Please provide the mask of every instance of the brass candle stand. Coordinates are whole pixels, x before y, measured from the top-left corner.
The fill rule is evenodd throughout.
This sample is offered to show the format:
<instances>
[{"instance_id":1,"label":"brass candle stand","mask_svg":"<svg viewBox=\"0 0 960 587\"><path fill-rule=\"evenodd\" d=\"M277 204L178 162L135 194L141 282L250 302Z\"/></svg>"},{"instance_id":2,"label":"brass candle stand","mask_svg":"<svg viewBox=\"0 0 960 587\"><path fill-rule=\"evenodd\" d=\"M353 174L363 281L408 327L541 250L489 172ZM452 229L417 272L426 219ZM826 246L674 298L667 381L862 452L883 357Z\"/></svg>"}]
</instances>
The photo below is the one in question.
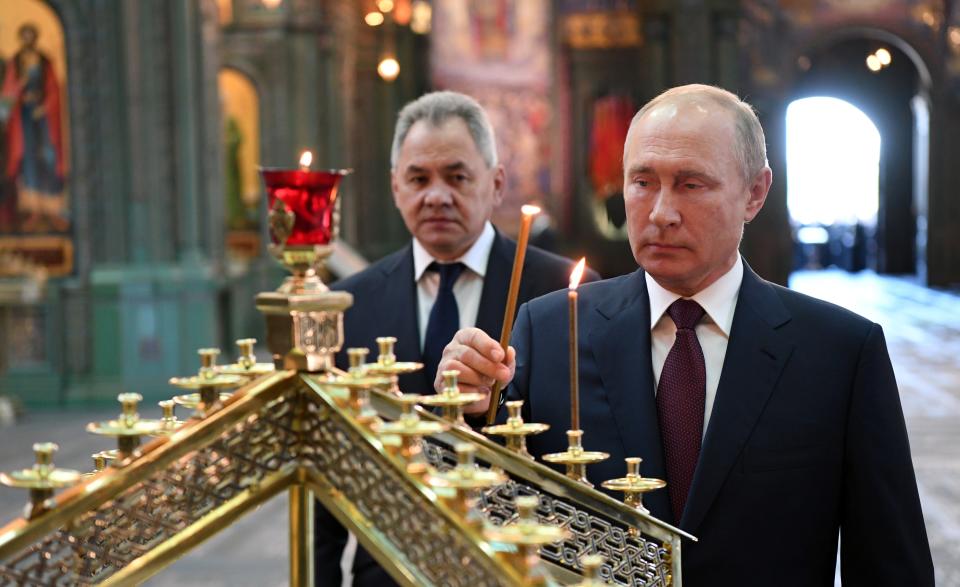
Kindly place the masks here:
<instances>
[{"instance_id":1,"label":"brass candle stand","mask_svg":"<svg viewBox=\"0 0 960 587\"><path fill-rule=\"evenodd\" d=\"M426 478L427 483L435 487L455 489L455 494L447 501L452 507L471 524L479 528L483 523L483 518L477 514L473 507L479 491L505 482L507 478L504 474L498 471L486 469L480 469L475 462L476 448L471 444L460 443L455 446L458 460L457 466L445 472L431 472Z\"/></svg>"},{"instance_id":2,"label":"brass candle stand","mask_svg":"<svg viewBox=\"0 0 960 587\"><path fill-rule=\"evenodd\" d=\"M50 509L55 505L47 501L52 498L54 490L71 486L79 482L82 475L77 471L66 469L57 468L53 465L52 458L53 453L60 448L52 442L34 443L35 463L32 468L20 470L9 473L0 473L0 483L13 488L30 489L30 501L24 509L24 518L32 520Z\"/></svg>"},{"instance_id":3,"label":"brass candle stand","mask_svg":"<svg viewBox=\"0 0 960 587\"><path fill-rule=\"evenodd\" d=\"M566 477L592 487L586 476L586 465L599 463L609 458L609 453L594 451L584 451L582 444L583 430L567 430L568 448L566 452L546 454L542 457L545 462L566 465Z\"/></svg>"},{"instance_id":4,"label":"brass candle stand","mask_svg":"<svg viewBox=\"0 0 960 587\"><path fill-rule=\"evenodd\" d=\"M117 396L122 408L122 412L118 419L87 424L86 430L94 434L113 437L117 439L117 453L114 462L121 462L133 456L141 441L141 437L154 434L162 427L162 423L158 420L141 419L137 411L138 404L142 399L142 395L135 393L122 393Z\"/></svg>"},{"instance_id":5,"label":"brass candle stand","mask_svg":"<svg viewBox=\"0 0 960 587\"><path fill-rule=\"evenodd\" d=\"M490 526L484 531L484 535L488 540L518 547L518 554L511 556L507 556L524 576L524 585L546 585L548 577L547 573L542 569L538 552L540 546L558 542L570 536L570 532L563 527L539 523L536 511L539 501L535 496L516 497L515 502L518 512L518 518L515 523L499 527Z\"/></svg>"},{"instance_id":6,"label":"brass candle stand","mask_svg":"<svg viewBox=\"0 0 960 587\"><path fill-rule=\"evenodd\" d=\"M388 377L390 381L390 386L387 391L398 396L403 394L399 387L399 375L409 374L422 369L424 364L417 362L403 362L397 361L394 350L397 341L396 337L378 337L376 341L379 348L379 354L376 363L367 364L366 368L369 373Z\"/></svg>"},{"instance_id":7,"label":"brass candle stand","mask_svg":"<svg viewBox=\"0 0 960 587\"><path fill-rule=\"evenodd\" d=\"M197 350L202 362L198 375L186 377L174 377L170 379L169 383L182 389L195 390L194 392L175 396L172 400L181 406L198 410L196 415L203 417L208 415L221 406L223 402L232 395L221 390L238 387L247 380L243 377L219 373L216 366L216 359L221 350L214 348L205 348Z\"/></svg>"},{"instance_id":8,"label":"brass candle stand","mask_svg":"<svg viewBox=\"0 0 960 587\"><path fill-rule=\"evenodd\" d=\"M422 451L422 437L446 431L450 428L450 424L420 419L416 409L417 404L422 401L422 396L414 394L405 394L395 399L402 404L402 413L396 421L384 423L374 428L381 437L390 436L400 437L401 441L399 448L394 450L409 464L424 463Z\"/></svg>"},{"instance_id":9,"label":"brass candle stand","mask_svg":"<svg viewBox=\"0 0 960 587\"><path fill-rule=\"evenodd\" d=\"M477 393L460 393L457 379L460 371L454 370L448 370L441 373L444 380L444 388L440 394L421 396L420 403L427 406L440 407L442 411L442 417L453 424L462 427L467 425L464 420L463 411L464 406L471 404L483 399L483 394Z\"/></svg>"},{"instance_id":10,"label":"brass candle stand","mask_svg":"<svg viewBox=\"0 0 960 587\"><path fill-rule=\"evenodd\" d=\"M642 494L662 488L667 484L664 480L642 477L640 473L640 466L642 459L638 457L629 457L625 459L627 467L626 477L613 479L602 482L602 487L624 493L624 503L645 514L650 514L649 510L642 504Z\"/></svg>"},{"instance_id":11,"label":"brass candle stand","mask_svg":"<svg viewBox=\"0 0 960 587\"><path fill-rule=\"evenodd\" d=\"M94 463L94 470L83 474L83 478L91 477L106 469L109 462L113 460L113 456L107 451L102 451L91 455Z\"/></svg>"},{"instance_id":12,"label":"brass candle stand","mask_svg":"<svg viewBox=\"0 0 960 587\"><path fill-rule=\"evenodd\" d=\"M367 348L349 348L347 352L350 365L348 374L340 376L331 377L324 383L325 388L334 400L340 405L347 408L352 415L367 424L371 424L377 416L370 403L370 389L375 388L385 389L390 385L389 378L367 375L365 359L369 352Z\"/></svg>"},{"instance_id":13,"label":"brass candle stand","mask_svg":"<svg viewBox=\"0 0 960 587\"><path fill-rule=\"evenodd\" d=\"M253 350L257 340L253 338L244 338L235 341L239 351L238 359L236 363L225 365L217 369L222 374L241 376L249 380L275 371L275 367L273 363L258 363Z\"/></svg>"},{"instance_id":14,"label":"brass candle stand","mask_svg":"<svg viewBox=\"0 0 960 587\"><path fill-rule=\"evenodd\" d=\"M160 420L160 427L150 435L155 436L167 436L171 434L181 427L185 422L178 419L175 414L176 401L172 400L163 400L158 403L162 411L162 416Z\"/></svg>"},{"instance_id":15,"label":"brass candle stand","mask_svg":"<svg viewBox=\"0 0 960 587\"><path fill-rule=\"evenodd\" d=\"M488 435L501 436L505 438L507 448L520 455L530 459L534 458L526 449L526 436L541 434L551 427L546 423L524 423L521 413L523 400L516 401L508 401L506 404L509 416L505 424L483 427L482 432Z\"/></svg>"}]
</instances>

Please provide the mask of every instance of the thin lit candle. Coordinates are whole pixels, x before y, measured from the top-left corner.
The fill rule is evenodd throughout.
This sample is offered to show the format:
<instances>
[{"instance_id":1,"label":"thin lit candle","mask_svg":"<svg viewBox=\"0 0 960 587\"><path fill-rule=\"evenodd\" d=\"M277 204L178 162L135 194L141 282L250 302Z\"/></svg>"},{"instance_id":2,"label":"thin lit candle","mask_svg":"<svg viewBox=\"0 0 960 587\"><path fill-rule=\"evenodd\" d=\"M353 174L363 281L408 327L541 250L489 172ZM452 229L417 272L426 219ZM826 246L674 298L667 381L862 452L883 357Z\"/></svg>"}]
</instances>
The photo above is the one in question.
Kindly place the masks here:
<instances>
[{"instance_id":1,"label":"thin lit candle","mask_svg":"<svg viewBox=\"0 0 960 587\"><path fill-rule=\"evenodd\" d=\"M578 313L577 309L578 295L577 288L581 280L585 267L585 258L582 258L577 264L571 274L568 292L569 316L569 347L570 381L571 425L571 430L580 430L579 407L578 362Z\"/></svg>"},{"instance_id":2,"label":"thin lit candle","mask_svg":"<svg viewBox=\"0 0 960 587\"><path fill-rule=\"evenodd\" d=\"M531 205L524 205L521 209L521 224L517 244L500 337L500 345L506 356L513 324L526 250L533 217L541 211L539 207ZM493 424L499 404L501 392L500 382L495 382L492 392L487 414L487 425Z\"/></svg>"},{"instance_id":3,"label":"thin lit candle","mask_svg":"<svg viewBox=\"0 0 960 587\"><path fill-rule=\"evenodd\" d=\"M303 172L308 172L312 163L313 156L311 151L305 150L301 155L299 165L300 163L300 170Z\"/></svg>"}]
</instances>

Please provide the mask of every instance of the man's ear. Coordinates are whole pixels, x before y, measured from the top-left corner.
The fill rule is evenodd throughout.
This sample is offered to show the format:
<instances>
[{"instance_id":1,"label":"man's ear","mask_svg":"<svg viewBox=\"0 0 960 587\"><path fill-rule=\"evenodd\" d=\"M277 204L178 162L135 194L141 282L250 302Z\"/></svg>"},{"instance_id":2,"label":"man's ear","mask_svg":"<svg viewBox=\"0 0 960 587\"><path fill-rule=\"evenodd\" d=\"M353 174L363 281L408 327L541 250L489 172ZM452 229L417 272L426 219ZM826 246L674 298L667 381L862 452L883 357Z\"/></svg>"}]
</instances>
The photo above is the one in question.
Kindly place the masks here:
<instances>
[{"instance_id":1,"label":"man's ear","mask_svg":"<svg viewBox=\"0 0 960 587\"><path fill-rule=\"evenodd\" d=\"M763 207L770 188L772 184L772 172L769 167L765 167L754 177L749 186L749 196L745 208L744 221L749 222L753 220Z\"/></svg>"},{"instance_id":2,"label":"man's ear","mask_svg":"<svg viewBox=\"0 0 960 587\"><path fill-rule=\"evenodd\" d=\"M493 204L495 208L500 205L503 199L505 190L506 178L504 165L498 164L494 171L494 179L493 177L494 185Z\"/></svg>"}]
</instances>

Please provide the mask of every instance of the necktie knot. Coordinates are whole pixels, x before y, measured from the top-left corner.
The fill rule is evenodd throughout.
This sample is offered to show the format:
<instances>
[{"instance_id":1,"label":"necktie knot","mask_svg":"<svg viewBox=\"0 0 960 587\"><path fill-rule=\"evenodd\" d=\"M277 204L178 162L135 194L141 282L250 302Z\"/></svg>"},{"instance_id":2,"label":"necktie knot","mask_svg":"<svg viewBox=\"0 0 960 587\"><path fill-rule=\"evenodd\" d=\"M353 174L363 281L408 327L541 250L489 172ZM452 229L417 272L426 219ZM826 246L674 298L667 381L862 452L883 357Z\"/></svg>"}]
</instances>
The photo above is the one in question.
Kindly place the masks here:
<instances>
[{"instance_id":1,"label":"necktie knot","mask_svg":"<svg viewBox=\"0 0 960 587\"><path fill-rule=\"evenodd\" d=\"M693 329L705 314L705 311L696 301L687 299L678 299L668 307L667 312L675 324L678 330L683 329Z\"/></svg>"},{"instance_id":2,"label":"necktie knot","mask_svg":"<svg viewBox=\"0 0 960 587\"><path fill-rule=\"evenodd\" d=\"M451 290L462 272L466 268L462 262L446 263L439 263L435 261L428 266L428 270L439 272L440 280L440 289L447 290Z\"/></svg>"}]
</instances>

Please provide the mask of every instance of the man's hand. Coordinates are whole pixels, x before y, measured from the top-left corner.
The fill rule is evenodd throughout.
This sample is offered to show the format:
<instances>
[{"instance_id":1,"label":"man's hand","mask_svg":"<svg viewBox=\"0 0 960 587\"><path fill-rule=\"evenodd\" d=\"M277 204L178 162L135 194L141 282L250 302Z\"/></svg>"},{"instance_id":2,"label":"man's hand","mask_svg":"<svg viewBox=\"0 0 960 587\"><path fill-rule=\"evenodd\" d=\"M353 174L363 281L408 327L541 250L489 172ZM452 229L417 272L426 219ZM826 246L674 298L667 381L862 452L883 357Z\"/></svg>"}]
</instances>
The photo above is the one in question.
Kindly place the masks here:
<instances>
[{"instance_id":1,"label":"man's hand","mask_svg":"<svg viewBox=\"0 0 960 587\"><path fill-rule=\"evenodd\" d=\"M499 343L477 328L466 328L458 331L451 342L445 347L439 364L434 386L439 394L443 389L442 371L455 370L460 372L458 383L461 392L466 393L478 392L484 394L484 398L464 407L465 414L481 414L486 412L489 404L492 387L497 380L505 387L513 378L515 367L515 350L509 346L506 356Z\"/></svg>"}]
</instances>

